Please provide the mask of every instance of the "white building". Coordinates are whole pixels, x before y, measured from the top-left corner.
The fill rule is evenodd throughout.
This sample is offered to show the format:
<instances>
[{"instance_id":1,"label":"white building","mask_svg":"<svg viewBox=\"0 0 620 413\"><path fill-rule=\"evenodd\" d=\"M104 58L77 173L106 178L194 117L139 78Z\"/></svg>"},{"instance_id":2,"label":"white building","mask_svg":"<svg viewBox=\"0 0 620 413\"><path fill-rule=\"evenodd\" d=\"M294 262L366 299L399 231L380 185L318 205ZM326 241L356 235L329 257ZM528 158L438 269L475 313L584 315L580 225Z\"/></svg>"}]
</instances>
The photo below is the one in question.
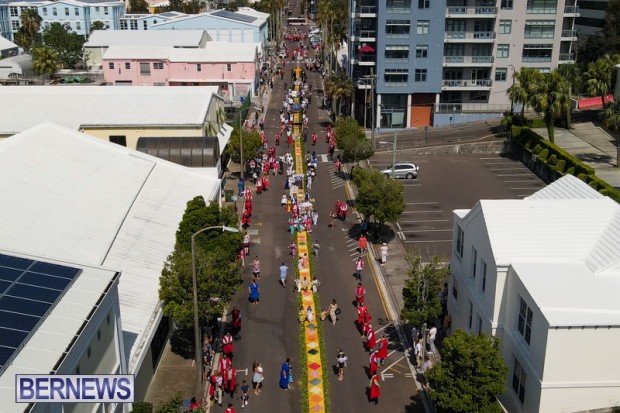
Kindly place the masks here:
<instances>
[{"instance_id":1,"label":"white building","mask_svg":"<svg viewBox=\"0 0 620 413\"><path fill-rule=\"evenodd\" d=\"M120 30L150 30L152 25L178 18L187 16L187 14L175 11L166 12L153 14L126 14L120 18Z\"/></svg>"},{"instance_id":2,"label":"white building","mask_svg":"<svg viewBox=\"0 0 620 413\"><path fill-rule=\"evenodd\" d=\"M524 200L481 200L471 210L454 210L454 250L451 261L452 277L449 284L448 310L452 317L452 329L459 328L474 334L481 332L492 334L501 339L501 353L509 369L506 392L500 398L510 413L543 413L577 412L620 405L620 301L617 296L620 289L620 205L595 191L574 176L565 176Z\"/></svg>"},{"instance_id":3,"label":"white building","mask_svg":"<svg viewBox=\"0 0 620 413\"><path fill-rule=\"evenodd\" d=\"M188 201L201 194L208 202L217 197L219 182L206 176L199 170L184 167L56 125L43 124L0 142L0 187L4 188L0 201L0 251L10 251L12 255L32 255L39 259L88 268L76 283L78 297L66 294L48 318L51 327L37 331L14 361L0 378L0 413L23 412L27 405L14 405L14 372L52 371L65 347L59 348L79 329L110 274L121 273L118 289L120 320L114 321L122 348L117 348L114 354L122 360L108 360L107 353L92 345L99 324L107 325L106 315L113 302L104 302L92 321L76 338L80 345L75 353L71 352L58 370L63 373L113 372L118 371L136 375L136 400L143 400L167 338L168 322L163 316L158 294L159 280L164 261L173 250L176 232ZM92 403L65 407L64 412L101 412L100 406ZM42 405L36 412L57 412L55 405ZM105 412L118 412L113 405ZM92 305L85 308L84 300ZM39 350L47 345L49 351ZM55 318L56 310L63 311Z\"/></svg>"}]
</instances>

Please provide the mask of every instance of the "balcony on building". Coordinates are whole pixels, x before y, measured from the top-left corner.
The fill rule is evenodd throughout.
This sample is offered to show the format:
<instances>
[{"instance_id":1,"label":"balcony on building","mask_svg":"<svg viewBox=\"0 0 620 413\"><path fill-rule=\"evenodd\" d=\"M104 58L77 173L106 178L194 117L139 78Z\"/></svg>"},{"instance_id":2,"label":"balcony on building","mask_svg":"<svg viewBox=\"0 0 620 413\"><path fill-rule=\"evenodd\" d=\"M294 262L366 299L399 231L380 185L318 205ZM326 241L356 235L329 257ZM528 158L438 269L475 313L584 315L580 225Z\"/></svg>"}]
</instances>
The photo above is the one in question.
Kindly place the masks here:
<instances>
[{"instance_id":1,"label":"balcony on building","mask_svg":"<svg viewBox=\"0 0 620 413\"><path fill-rule=\"evenodd\" d=\"M411 0L386 0L386 14L411 14Z\"/></svg>"},{"instance_id":2,"label":"balcony on building","mask_svg":"<svg viewBox=\"0 0 620 413\"><path fill-rule=\"evenodd\" d=\"M375 19L364 19L360 20L354 20L351 33L351 41L373 42L376 41Z\"/></svg>"},{"instance_id":3,"label":"balcony on building","mask_svg":"<svg viewBox=\"0 0 620 413\"><path fill-rule=\"evenodd\" d=\"M445 31L445 42L449 43L452 42L464 42L479 43L494 42L496 37L496 33L492 31L456 31L458 32L450 31Z\"/></svg>"},{"instance_id":4,"label":"balcony on building","mask_svg":"<svg viewBox=\"0 0 620 413\"><path fill-rule=\"evenodd\" d=\"M446 18L482 18L487 17L492 18L496 17L498 11L497 7L483 6L452 6L448 5L446 8Z\"/></svg>"},{"instance_id":5,"label":"balcony on building","mask_svg":"<svg viewBox=\"0 0 620 413\"><path fill-rule=\"evenodd\" d=\"M560 53L559 56L559 64L571 64L575 63L575 54L573 53Z\"/></svg>"},{"instance_id":6,"label":"balcony on building","mask_svg":"<svg viewBox=\"0 0 620 413\"><path fill-rule=\"evenodd\" d=\"M565 6L564 9L564 17L580 17L580 15L579 6Z\"/></svg>"},{"instance_id":7,"label":"balcony on building","mask_svg":"<svg viewBox=\"0 0 620 413\"><path fill-rule=\"evenodd\" d=\"M492 66L494 61L494 56L444 56L444 66L462 67L469 66Z\"/></svg>"},{"instance_id":8,"label":"balcony on building","mask_svg":"<svg viewBox=\"0 0 620 413\"><path fill-rule=\"evenodd\" d=\"M578 40L577 35L577 30L562 30L561 35L561 41L576 41Z\"/></svg>"},{"instance_id":9,"label":"balcony on building","mask_svg":"<svg viewBox=\"0 0 620 413\"><path fill-rule=\"evenodd\" d=\"M372 53L357 51L359 52L351 54L351 63L356 64L362 66L376 66L376 53Z\"/></svg>"},{"instance_id":10,"label":"balcony on building","mask_svg":"<svg viewBox=\"0 0 620 413\"><path fill-rule=\"evenodd\" d=\"M376 3L366 0L362 1L358 1L354 2L353 12L351 18L361 18L363 17L368 18L376 18L377 8Z\"/></svg>"},{"instance_id":11,"label":"balcony on building","mask_svg":"<svg viewBox=\"0 0 620 413\"><path fill-rule=\"evenodd\" d=\"M442 82L442 90L490 90L493 82L492 79L476 79L456 80L444 79Z\"/></svg>"}]
</instances>

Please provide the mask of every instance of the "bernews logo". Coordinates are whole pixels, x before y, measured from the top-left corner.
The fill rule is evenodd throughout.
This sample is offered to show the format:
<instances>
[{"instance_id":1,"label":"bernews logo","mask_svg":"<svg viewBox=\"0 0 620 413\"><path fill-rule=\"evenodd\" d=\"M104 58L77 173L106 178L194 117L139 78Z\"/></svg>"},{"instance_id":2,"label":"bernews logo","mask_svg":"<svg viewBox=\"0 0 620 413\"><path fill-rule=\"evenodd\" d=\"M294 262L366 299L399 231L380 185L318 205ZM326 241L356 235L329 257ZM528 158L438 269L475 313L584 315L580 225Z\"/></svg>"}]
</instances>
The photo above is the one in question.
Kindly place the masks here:
<instances>
[{"instance_id":1,"label":"bernews logo","mask_svg":"<svg viewBox=\"0 0 620 413\"><path fill-rule=\"evenodd\" d=\"M118 403L134 403L134 375L37 375L17 374L16 379L16 385L15 402L20 403L97 403L101 402Z\"/></svg>"}]
</instances>

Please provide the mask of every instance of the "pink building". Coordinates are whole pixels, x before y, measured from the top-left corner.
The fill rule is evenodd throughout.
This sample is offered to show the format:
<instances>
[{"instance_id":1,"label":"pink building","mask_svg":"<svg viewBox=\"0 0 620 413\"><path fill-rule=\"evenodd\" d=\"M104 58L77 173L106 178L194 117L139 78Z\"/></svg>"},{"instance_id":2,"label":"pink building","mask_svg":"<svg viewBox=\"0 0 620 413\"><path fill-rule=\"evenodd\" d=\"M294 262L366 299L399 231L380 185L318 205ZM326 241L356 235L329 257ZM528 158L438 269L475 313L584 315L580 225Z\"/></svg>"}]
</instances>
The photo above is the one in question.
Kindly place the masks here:
<instances>
[{"instance_id":1,"label":"pink building","mask_svg":"<svg viewBox=\"0 0 620 413\"><path fill-rule=\"evenodd\" d=\"M222 95L228 100L238 100L240 96L246 96L250 92L252 97L256 96L259 78L259 61L260 43L207 42L205 48L176 48L168 46L110 46L103 56L102 63L105 81L110 85L173 86L219 86Z\"/></svg>"}]
</instances>

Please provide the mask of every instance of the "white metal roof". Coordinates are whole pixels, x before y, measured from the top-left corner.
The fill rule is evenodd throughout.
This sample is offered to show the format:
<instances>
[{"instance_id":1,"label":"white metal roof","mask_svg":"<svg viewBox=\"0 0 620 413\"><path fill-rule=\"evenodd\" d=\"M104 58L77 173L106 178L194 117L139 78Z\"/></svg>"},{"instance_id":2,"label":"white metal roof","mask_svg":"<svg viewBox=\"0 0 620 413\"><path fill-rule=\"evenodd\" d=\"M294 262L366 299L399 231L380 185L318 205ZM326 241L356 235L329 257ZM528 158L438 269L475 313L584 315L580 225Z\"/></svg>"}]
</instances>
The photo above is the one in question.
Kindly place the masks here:
<instances>
[{"instance_id":1,"label":"white metal roof","mask_svg":"<svg viewBox=\"0 0 620 413\"><path fill-rule=\"evenodd\" d=\"M164 262L173 249L176 231L188 200L202 194L206 200L213 200L218 191L220 181L208 178L204 172L191 169L52 124L43 124L0 142L0 187L4 189L0 202L0 249L36 255L46 259L54 259L122 271L119 292L122 324L129 372L135 374L154 328L153 322L161 315L158 296L158 281Z\"/></svg>"},{"instance_id":2,"label":"white metal roof","mask_svg":"<svg viewBox=\"0 0 620 413\"><path fill-rule=\"evenodd\" d=\"M84 46L85 48L94 47L125 46L131 45L144 46L164 46L187 47L200 47L205 31L203 30L193 29L191 30L148 30L144 31L140 30L96 30L92 32Z\"/></svg>"},{"instance_id":3,"label":"white metal roof","mask_svg":"<svg viewBox=\"0 0 620 413\"><path fill-rule=\"evenodd\" d=\"M256 60L257 52L260 51L260 43L235 43L233 48L230 42L208 42L204 48L177 48L166 46L113 46L107 49L103 57L103 61L118 59L147 59L168 60L171 62L188 62L199 63L228 62L253 62Z\"/></svg>"},{"instance_id":4,"label":"white metal roof","mask_svg":"<svg viewBox=\"0 0 620 413\"><path fill-rule=\"evenodd\" d=\"M17 45L9 40L4 38L5 37L0 36L0 50L4 50L18 47Z\"/></svg>"},{"instance_id":5,"label":"white metal roof","mask_svg":"<svg viewBox=\"0 0 620 413\"><path fill-rule=\"evenodd\" d=\"M111 46L106 51L102 57L103 61L119 59L156 60L167 60L173 47L169 46ZM203 49L186 49L189 50L194 50L198 51Z\"/></svg>"},{"instance_id":6,"label":"white metal roof","mask_svg":"<svg viewBox=\"0 0 620 413\"><path fill-rule=\"evenodd\" d=\"M217 19L232 22L236 24L248 26L259 27L266 23L266 19L262 17L245 13L237 13L246 16L251 16L257 18L253 21L244 21L223 17L212 14L222 10L212 10L214 11L205 12L197 14L193 14L172 19L159 23L153 25L152 27L156 28L173 25L174 23L183 21L192 20L200 21L201 20ZM205 24L205 29L207 26Z\"/></svg>"},{"instance_id":7,"label":"white metal roof","mask_svg":"<svg viewBox=\"0 0 620 413\"><path fill-rule=\"evenodd\" d=\"M581 325L620 324L620 302L616 296L620 286L620 205L607 197L601 197L594 193L590 187L579 179L567 176L562 178L534 195L522 200L482 200L463 217L463 211L454 211L463 219L479 216L485 228L496 264L514 267L525 286L550 322L561 325L573 322Z\"/></svg>"},{"instance_id":8,"label":"white metal roof","mask_svg":"<svg viewBox=\"0 0 620 413\"><path fill-rule=\"evenodd\" d=\"M71 87L53 86L31 86L27 87L8 87L0 88L0 101L11 103L3 106L0 118L0 134L14 134L44 122L52 122L75 130L87 126L99 126L108 127L116 125L129 126L185 126L202 124L205 120L211 100L218 89L214 86L194 87L190 86L168 87L145 86L135 87L112 87L90 86Z\"/></svg>"},{"instance_id":9,"label":"white metal roof","mask_svg":"<svg viewBox=\"0 0 620 413\"><path fill-rule=\"evenodd\" d=\"M240 7L235 11L238 13L247 15L261 18L266 20L270 17L270 13L265 13L252 8L246 7Z\"/></svg>"},{"instance_id":10,"label":"white metal roof","mask_svg":"<svg viewBox=\"0 0 620 413\"><path fill-rule=\"evenodd\" d=\"M0 413L13 413L23 411L27 405L15 403L15 374L49 374L55 367L80 331L83 324L88 318L98 300L104 295L109 284L114 278L116 271L108 270L80 265L70 262L64 262L2 250L5 254L80 268L82 272L68 289L60 300L8 366L0 377Z\"/></svg>"}]
</instances>

